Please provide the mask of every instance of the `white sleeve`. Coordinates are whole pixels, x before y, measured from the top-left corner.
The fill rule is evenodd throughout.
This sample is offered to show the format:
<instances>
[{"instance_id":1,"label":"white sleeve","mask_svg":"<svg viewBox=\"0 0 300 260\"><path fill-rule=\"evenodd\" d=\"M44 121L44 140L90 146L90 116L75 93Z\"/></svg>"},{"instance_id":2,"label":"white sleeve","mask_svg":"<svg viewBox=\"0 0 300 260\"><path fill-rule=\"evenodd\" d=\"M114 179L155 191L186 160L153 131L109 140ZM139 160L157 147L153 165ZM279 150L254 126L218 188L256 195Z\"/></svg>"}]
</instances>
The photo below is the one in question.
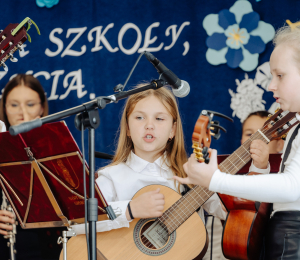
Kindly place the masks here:
<instances>
[{"instance_id":1,"label":"white sleeve","mask_svg":"<svg viewBox=\"0 0 300 260\"><path fill-rule=\"evenodd\" d=\"M96 179L96 183L101 191L104 197L107 202L112 208L117 216L117 218L113 220L109 220L99 221L96 222L96 228L97 232L102 232L120 228L125 227L129 227L129 222L126 217L126 212L127 206L130 200L124 201L114 201L117 195L112 181L109 177L109 174L103 172L99 172L100 176ZM77 235L81 234L85 234L85 224L79 224L77 225L73 225L72 228L76 233Z\"/></svg>"},{"instance_id":2,"label":"white sleeve","mask_svg":"<svg viewBox=\"0 0 300 260\"><path fill-rule=\"evenodd\" d=\"M209 190L250 200L274 203L287 203L297 201L300 197L300 148L299 146L289 165L285 168L285 172L281 174L269 174L246 176L236 176L220 172L219 170L216 170L212 178L209 186Z\"/></svg>"},{"instance_id":3,"label":"white sleeve","mask_svg":"<svg viewBox=\"0 0 300 260\"><path fill-rule=\"evenodd\" d=\"M267 174L270 173L270 163L268 163L268 167L265 169L263 169L257 168L254 164L252 159L251 167L250 165L249 172L254 172L263 174Z\"/></svg>"},{"instance_id":4,"label":"white sleeve","mask_svg":"<svg viewBox=\"0 0 300 260\"><path fill-rule=\"evenodd\" d=\"M215 194L211 196L202 206L206 212L207 212L212 215L217 217L222 220L225 220L227 213L224 211L223 210L221 205L221 201L217 194Z\"/></svg>"}]
</instances>

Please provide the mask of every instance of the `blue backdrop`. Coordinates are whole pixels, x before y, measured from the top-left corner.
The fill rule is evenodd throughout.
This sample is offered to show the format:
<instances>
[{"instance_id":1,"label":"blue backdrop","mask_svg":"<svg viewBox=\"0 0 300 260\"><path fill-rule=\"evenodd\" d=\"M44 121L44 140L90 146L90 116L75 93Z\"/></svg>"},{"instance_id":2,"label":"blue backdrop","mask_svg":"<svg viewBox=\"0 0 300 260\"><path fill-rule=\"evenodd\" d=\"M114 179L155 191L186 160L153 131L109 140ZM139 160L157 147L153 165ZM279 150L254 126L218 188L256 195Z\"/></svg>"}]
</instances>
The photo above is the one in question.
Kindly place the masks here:
<instances>
[{"instance_id":1,"label":"blue backdrop","mask_svg":"<svg viewBox=\"0 0 300 260\"><path fill-rule=\"evenodd\" d=\"M4 29L10 23L19 23L26 17L30 17L40 28L41 36L39 36L33 26L29 31L33 43L27 42L23 53L15 55L20 61L16 63L6 62L10 70L6 73L0 68L0 90L4 87L11 76L17 73L25 73L32 74L40 80L45 89L49 100L50 114L76 106L95 98L93 97L113 94L114 85L124 82L141 51L146 50L151 52L179 77L190 83L191 91L187 97L178 100L183 122L187 150L191 153L191 136L195 123L202 109L218 111L230 116L234 115L234 124L220 119L222 125L228 130L228 134L222 134L221 139L213 142L211 146L218 149L219 154L230 153L240 145L242 116L238 117L234 104L243 108L247 106L247 95L256 93L257 98L253 100L250 110L255 110L255 107L269 109L273 102L272 93L266 91L260 78L260 86L257 78L257 67L268 61L273 48L271 41L266 42L265 48L257 55L257 66L251 70L246 71L240 67L225 62L219 65L212 65L205 56L208 50L206 41L209 36L203 25L204 18L211 14L217 14L224 9L229 10L236 2L232 0L218 0L204 1L190 0L186 1L178 0L115 1L95 0L82 1L76 0L61 0L50 8L38 6L35 0L23 1L11 0L2 3L0 28ZM295 23L299 19L300 1L283 0L239 0L251 6L254 12L258 14L260 20L276 29L283 25L287 19ZM96 131L96 150L113 154L116 134L124 101L110 105L100 111L101 125ZM142 57L127 86L126 91L138 83L158 78L157 72L144 56ZM80 147L80 132L75 129L73 116L65 120ZM103 160L96 160L97 167L104 164ZM269 80L266 71L262 80ZM42 5L43 0L37 2Z\"/></svg>"}]
</instances>

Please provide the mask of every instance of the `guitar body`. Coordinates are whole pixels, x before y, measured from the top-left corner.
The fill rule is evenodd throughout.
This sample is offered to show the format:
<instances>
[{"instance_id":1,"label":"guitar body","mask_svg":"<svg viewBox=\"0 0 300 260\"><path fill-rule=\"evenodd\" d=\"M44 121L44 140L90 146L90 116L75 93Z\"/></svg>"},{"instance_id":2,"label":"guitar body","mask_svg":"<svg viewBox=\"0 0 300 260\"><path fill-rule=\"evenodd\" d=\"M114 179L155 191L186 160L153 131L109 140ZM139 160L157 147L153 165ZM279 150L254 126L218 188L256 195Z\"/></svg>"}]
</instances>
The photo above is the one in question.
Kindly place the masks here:
<instances>
[{"instance_id":1,"label":"guitar body","mask_svg":"<svg viewBox=\"0 0 300 260\"><path fill-rule=\"evenodd\" d=\"M151 246L146 247L144 244L148 245L150 241L145 242L141 242L141 233L143 233L145 227L149 227L153 223L152 220L138 219L134 219L130 224L129 228L125 228L115 229L110 231L97 233L97 246L98 252L97 259L119 260L128 259L157 259L161 260L180 259L182 260L201 259L206 251L208 243L206 230L202 220L196 211L180 226L168 237L167 243L160 248L156 249ZM87 252L85 235L79 235L70 239L67 244L67 255L68 259L77 260L82 260L87 259ZM146 192L155 190L159 187L161 192L165 197L165 207L164 211L173 205L182 196L170 188L159 185L150 185L143 188L136 193L133 199L138 196ZM63 259L62 252L59 260Z\"/></svg>"},{"instance_id":2,"label":"guitar body","mask_svg":"<svg viewBox=\"0 0 300 260\"><path fill-rule=\"evenodd\" d=\"M262 249L264 236L270 215L271 205L270 203L261 203L222 194L218 194L225 206L229 212L226 219L223 229L222 244L223 253L225 257L234 260L258 260Z\"/></svg>"}]
</instances>

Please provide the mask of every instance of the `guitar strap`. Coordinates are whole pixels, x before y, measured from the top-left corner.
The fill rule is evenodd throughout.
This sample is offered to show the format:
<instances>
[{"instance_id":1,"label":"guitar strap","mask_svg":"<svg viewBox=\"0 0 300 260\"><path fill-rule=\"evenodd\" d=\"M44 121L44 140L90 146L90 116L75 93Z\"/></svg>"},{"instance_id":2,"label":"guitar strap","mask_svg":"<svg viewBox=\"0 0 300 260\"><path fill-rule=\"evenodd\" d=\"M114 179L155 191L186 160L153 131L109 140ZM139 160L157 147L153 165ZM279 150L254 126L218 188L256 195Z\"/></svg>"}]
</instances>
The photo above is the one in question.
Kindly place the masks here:
<instances>
[{"instance_id":1,"label":"guitar strap","mask_svg":"<svg viewBox=\"0 0 300 260\"><path fill-rule=\"evenodd\" d=\"M285 163L291 151L292 143L296 136L297 136L299 128L300 128L300 124L298 124L298 125L291 136L291 139L290 137L289 142L285 151L284 157L282 161L281 166L280 172L283 173L285 168Z\"/></svg>"},{"instance_id":2,"label":"guitar strap","mask_svg":"<svg viewBox=\"0 0 300 260\"><path fill-rule=\"evenodd\" d=\"M298 124L298 125L294 131L290 138L284 154L284 157L281 163L281 165L280 172L283 173L285 168L285 163L291 151L291 149L293 141L297 135L298 133L299 127L300 129L300 124ZM273 203L271 206L271 212L273 212Z\"/></svg>"}]
</instances>

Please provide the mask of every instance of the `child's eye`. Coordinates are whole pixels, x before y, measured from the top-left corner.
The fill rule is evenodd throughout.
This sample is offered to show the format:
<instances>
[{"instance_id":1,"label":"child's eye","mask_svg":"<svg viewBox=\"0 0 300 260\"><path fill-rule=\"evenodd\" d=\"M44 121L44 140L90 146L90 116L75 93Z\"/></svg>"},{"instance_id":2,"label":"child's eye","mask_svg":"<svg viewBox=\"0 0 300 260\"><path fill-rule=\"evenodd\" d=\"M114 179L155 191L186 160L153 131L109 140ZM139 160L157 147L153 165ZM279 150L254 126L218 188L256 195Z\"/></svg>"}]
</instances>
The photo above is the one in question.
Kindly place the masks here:
<instances>
[{"instance_id":1,"label":"child's eye","mask_svg":"<svg viewBox=\"0 0 300 260\"><path fill-rule=\"evenodd\" d=\"M138 120L142 120L144 118L141 116L137 116L136 119Z\"/></svg>"},{"instance_id":2,"label":"child's eye","mask_svg":"<svg viewBox=\"0 0 300 260\"><path fill-rule=\"evenodd\" d=\"M162 118L156 118L156 120L161 121L165 120Z\"/></svg>"},{"instance_id":3,"label":"child's eye","mask_svg":"<svg viewBox=\"0 0 300 260\"><path fill-rule=\"evenodd\" d=\"M280 74L278 74L277 77L282 78L282 75Z\"/></svg>"}]
</instances>

